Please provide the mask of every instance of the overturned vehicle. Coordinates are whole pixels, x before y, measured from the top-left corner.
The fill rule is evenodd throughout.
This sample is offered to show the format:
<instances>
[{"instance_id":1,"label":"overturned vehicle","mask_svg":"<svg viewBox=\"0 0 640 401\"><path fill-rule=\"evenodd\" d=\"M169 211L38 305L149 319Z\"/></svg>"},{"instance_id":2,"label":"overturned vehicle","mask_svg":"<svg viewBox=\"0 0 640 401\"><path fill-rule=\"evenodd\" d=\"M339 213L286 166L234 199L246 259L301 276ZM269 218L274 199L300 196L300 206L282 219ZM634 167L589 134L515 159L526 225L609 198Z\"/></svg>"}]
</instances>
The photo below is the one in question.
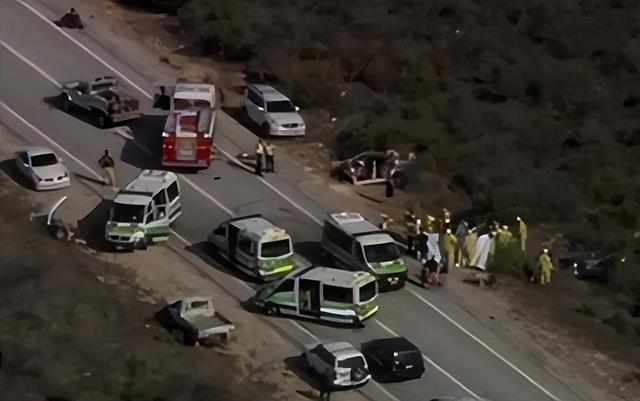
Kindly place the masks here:
<instances>
[{"instance_id":1,"label":"overturned vehicle","mask_svg":"<svg viewBox=\"0 0 640 401\"><path fill-rule=\"evenodd\" d=\"M345 160L333 162L332 176L338 179L342 179L350 181L354 185L361 185L381 183L391 180L396 188L403 188L407 182L406 172L404 170L408 163L415 159L415 155L410 154L404 159L396 150L387 150L386 152L370 151L364 152Z\"/></svg>"},{"instance_id":2,"label":"overturned vehicle","mask_svg":"<svg viewBox=\"0 0 640 401\"><path fill-rule=\"evenodd\" d=\"M59 106L63 111L68 112L75 108L90 113L95 120L96 125L101 128L105 128L115 123L124 121L140 117L139 101L120 86L116 78L109 76L103 76L88 82L82 81L75 81L64 83L59 98Z\"/></svg>"}]
</instances>

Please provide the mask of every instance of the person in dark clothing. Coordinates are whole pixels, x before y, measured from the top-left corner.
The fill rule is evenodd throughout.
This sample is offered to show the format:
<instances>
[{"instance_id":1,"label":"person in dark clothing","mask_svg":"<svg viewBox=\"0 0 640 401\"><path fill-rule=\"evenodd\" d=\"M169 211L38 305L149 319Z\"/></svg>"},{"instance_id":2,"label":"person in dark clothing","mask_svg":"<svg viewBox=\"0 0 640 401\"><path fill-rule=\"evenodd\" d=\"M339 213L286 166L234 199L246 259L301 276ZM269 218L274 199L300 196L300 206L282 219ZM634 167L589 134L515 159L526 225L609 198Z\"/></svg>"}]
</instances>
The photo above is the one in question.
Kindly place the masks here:
<instances>
[{"instance_id":1,"label":"person in dark clothing","mask_svg":"<svg viewBox=\"0 0 640 401\"><path fill-rule=\"evenodd\" d=\"M390 179L389 178L386 182L385 187L385 195L388 199L389 198L393 197L394 193L394 188L393 181Z\"/></svg>"},{"instance_id":2,"label":"person in dark clothing","mask_svg":"<svg viewBox=\"0 0 640 401\"><path fill-rule=\"evenodd\" d=\"M423 228L418 236L417 235L416 242L417 260L424 264L426 263L428 257L429 251L428 243L429 237L423 226Z\"/></svg>"},{"instance_id":3,"label":"person in dark clothing","mask_svg":"<svg viewBox=\"0 0 640 401\"><path fill-rule=\"evenodd\" d=\"M432 257L425 264L429 274L427 282L430 286L440 285L439 274L440 267L438 262Z\"/></svg>"},{"instance_id":4,"label":"person in dark clothing","mask_svg":"<svg viewBox=\"0 0 640 401\"><path fill-rule=\"evenodd\" d=\"M255 175L259 176L263 176L262 171L263 160L265 152L265 146L262 140L259 140L256 146L255 157L256 155Z\"/></svg>"},{"instance_id":5,"label":"person in dark clothing","mask_svg":"<svg viewBox=\"0 0 640 401\"><path fill-rule=\"evenodd\" d=\"M53 22L58 26L63 28L76 29L83 29L84 27L82 23L79 15L74 8L71 8L69 12L64 15L60 20Z\"/></svg>"},{"instance_id":6,"label":"person in dark clothing","mask_svg":"<svg viewBox=\"0 0 640 401\"><path fill-rule=\"evenodd\" d=\"M115 165L113 158L110 157L108 150L105 150L103 155L98 161L98 163L103 170L104 174L103 179L103 185L111 185L115 191L117 189L116 184L114 167Z\"/></svg>"}]
</instances>

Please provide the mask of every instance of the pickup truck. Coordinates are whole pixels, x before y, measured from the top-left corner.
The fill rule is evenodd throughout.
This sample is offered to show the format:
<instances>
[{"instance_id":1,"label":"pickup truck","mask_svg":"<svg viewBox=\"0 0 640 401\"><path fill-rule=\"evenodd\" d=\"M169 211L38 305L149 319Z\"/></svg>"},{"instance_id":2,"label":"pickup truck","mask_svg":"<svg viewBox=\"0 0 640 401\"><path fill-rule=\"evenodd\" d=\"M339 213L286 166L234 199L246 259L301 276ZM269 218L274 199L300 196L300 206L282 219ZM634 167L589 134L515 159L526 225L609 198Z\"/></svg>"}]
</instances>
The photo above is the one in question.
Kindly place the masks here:
<instances>
[{"instance_id":1,"label":"pickup truck","mask_svg":"<svg viewBox=\"0 0 640 401\"><path fill-rule=\"evenodd\" d=\"M81 81L73 81L62 84L62 92L59 96L59 104L61 109L66 112L70 111L73 106L90 113L95 119L96 125L101 128L106 128L114 123L140 117L139 104L138 100L124 91L118 84L116 78L109 76L103 76L95 79L89 82Z\"/></svg>"},{"instance_id":2,"label":"pickup truck","mask_svg":"<svg viewBox=\"0 0 640 401\"><path fill-rule=\"evenodd\" d=\"M214 336L223 336L225 343L229 340L231 330L235 329L234 325L215 310L212 297L191 297L173 301L169 301L162 311L163 324L172 332L178 341L186 345L194 345L205 342Z\"/></svg>"}]
</instances>

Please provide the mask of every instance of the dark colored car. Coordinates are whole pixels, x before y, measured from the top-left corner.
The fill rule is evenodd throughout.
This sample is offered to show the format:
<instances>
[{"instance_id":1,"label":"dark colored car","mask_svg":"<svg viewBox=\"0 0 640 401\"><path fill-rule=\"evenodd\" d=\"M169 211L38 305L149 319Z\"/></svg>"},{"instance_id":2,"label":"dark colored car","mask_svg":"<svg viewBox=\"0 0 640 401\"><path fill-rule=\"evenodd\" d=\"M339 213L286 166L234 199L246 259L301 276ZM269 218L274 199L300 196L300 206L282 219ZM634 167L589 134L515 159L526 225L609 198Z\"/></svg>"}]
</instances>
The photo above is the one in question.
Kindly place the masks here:
<instances>
[{"instance_id":1,"label":"dark colored car","mask_svg":"<svg viewBox=\"0 0 640 401\"><path fill-rule=\"evenodd\" d=\"M625 259L611 255L600 257L595 254L583 253L585 254L571 254L566 257L559 260L561 268L569 268L573 269L575 277L580 280L596 280L604 282L608 281L615 268L618 263L624 263Z\"/></svg>"},{"instance_id":2,"label":"dark colored car","mask_svg":"<svg viewBox=\"0 0 640 401\"><path fill-rule=\"evenodd\" d=\"M425 370L421 353L418 348L404 337L389 338L373 340L363 344L361 348L362 353L367 361L372 377L379 382L396 382L417 379L421 377Z\"/></svg>"}]
</instances>

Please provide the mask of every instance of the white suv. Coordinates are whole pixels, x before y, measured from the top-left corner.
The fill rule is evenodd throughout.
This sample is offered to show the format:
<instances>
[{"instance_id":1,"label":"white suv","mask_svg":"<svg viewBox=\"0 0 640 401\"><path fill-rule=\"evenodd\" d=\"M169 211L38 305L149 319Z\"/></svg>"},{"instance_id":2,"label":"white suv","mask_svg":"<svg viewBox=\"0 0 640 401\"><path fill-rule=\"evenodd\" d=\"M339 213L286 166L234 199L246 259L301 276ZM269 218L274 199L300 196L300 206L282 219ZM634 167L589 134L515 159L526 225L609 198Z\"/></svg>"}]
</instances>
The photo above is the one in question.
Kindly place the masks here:
<instances>
[{"instance_id":1,"label":"white suv","mask_svg":"<svg viewBox=\"0 0 640 401\"><path fill-rule=\"evenodd\" d=\"M290 99L272 87L267 85L252 84L248 86L245 98L245 107L249 118L260 127L261 133L276 136L300 136L305 135L305 125L303 120L298 112L299 108L293 105Z\"/></svg>"},{"instance_id":2,"label":"white suv","mask_svg":"<svg viewBox=\"0 0 640 401\"><path fill-rule=\"evenodd\" d=\"M371 376L370 375L367 363L363 355L355 347L348 343L343 342L328 343L320 344L305 351L303 356L306 369L317 377L321 384L330 387L352 387L362 385L368 382Z\"/></svg>"}]
</instances>

